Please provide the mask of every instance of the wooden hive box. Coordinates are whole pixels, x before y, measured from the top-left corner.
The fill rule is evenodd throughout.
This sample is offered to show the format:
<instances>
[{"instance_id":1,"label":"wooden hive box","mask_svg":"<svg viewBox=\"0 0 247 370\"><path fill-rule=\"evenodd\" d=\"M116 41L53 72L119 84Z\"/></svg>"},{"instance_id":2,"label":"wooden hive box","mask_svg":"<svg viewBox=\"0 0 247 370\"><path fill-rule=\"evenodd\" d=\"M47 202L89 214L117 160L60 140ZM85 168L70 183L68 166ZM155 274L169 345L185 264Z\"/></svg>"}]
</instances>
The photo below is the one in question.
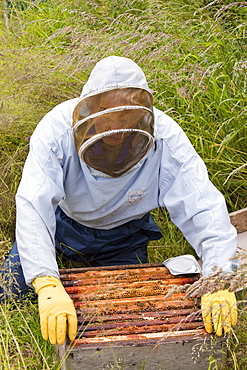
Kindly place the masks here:
<instances>
[{"instance_id":1,"label":"wooden hive box","mask_svg":"<svg viewBox=\"0 0 247 370\"><path fill-rule=\"evenodd\" d=\"M142 265L117 266L94 268L68 269L60 270L61 279L66 290L74 302L78 317L78 335L74 341L59 348L60 358L66 357L62 369L71 370L92 369L96 370L111 369L139 369L154 370L163 369L170 370L191 369L204 370L208 369L208 358L211 353L211 336L207 334L203 326L200 310L199 302L189 299L185 299L185 293L173 292L175 286L191 284L197 280L199 276L175 276L170 274L166 267L161 264L144 264ZM218 360L222 363L222 341L218 340L215 346L215 353Z\"/></svg>"}]
</instances>

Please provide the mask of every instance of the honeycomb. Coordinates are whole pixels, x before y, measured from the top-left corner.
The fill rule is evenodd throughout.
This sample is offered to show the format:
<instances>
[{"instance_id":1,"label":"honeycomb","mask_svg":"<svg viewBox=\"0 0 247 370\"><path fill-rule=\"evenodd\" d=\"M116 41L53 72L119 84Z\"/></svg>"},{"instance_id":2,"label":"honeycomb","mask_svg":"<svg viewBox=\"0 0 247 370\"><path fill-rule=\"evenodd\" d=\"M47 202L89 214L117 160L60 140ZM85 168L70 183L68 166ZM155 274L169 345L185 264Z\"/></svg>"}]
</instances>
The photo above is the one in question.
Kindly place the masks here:
<instances>
[{"instance_id":1,"label":"honeycomb","mask_svg":"<svg viewBox=\"0 0 247 370\"><path fill-rule=\"evenodd\" d=\"M196 281L199 276L174 276L170 274L166 267L160 264L144 264L142 265L121 266L98 268L91 268L60 270L60 274L63 285L73 301L77 312L79 330L74 345L87 345L94 346L112 341L116 342L131 341L135 335L135 340L150 340L154 337L172 331L178 331L182 333L194 332L202 328L202 321L198 303L190 299L185 299L185 292L176 291L176 287L183 287Z\"/></svg>"}]
</instances>

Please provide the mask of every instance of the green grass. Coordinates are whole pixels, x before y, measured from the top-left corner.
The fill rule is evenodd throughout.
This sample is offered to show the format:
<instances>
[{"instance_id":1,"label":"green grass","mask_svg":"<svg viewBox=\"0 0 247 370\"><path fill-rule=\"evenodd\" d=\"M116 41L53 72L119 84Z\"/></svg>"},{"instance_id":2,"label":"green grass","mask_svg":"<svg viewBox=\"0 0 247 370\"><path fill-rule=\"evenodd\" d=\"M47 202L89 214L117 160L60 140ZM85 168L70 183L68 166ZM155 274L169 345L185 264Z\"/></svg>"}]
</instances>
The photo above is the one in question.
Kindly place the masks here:
<instances>
[{"instance_id":1,"label":"green grass","mask_svg":"<svg viewBox=\"0 0 247 370\"><path fill-rule=\"evenodd\" d=\"M37 319L38 315L37 304L30 302L30 300L21 302L16 302L1 304L0 309L0 364L2 370L21 370L44 369L49 370L53 369L60 370L59 359L52 345L42 339L39 328L37 324Z\"/></svg>"},{"instance_id":2,"label":"green grass","mask_svg":"<svg viewBox=\"0 0 247 370\"><path fill-rule=\"evenodd\" d=\"M230 212L246 207L247 195L246 113L247 85L246 2L177 0L171 1L99 0L85 1L73 0L57 1L53 0L37 1L6 1L1 5L0 32L0 188L0 257L1 261L14 239L15 213L14 196L20 180L23 164L27 155L29 138L40 119L55 105L65 100L78 96L94 64L103 57L114 54L133 58L143 69L154 92L155 105L174 118L185 131L207 166L210 178L225 197ZM19 306L5 305L1 307L0 367L4 369L59 369L52 347L40 339L36 302L26 302ZM165 210L154 210L153 214L163 233L162 241L151 243L149 250L150 261L155 262L184 253L194 253L181 233L169 220L169 216ZM244 327L247 321L244 310L229 342L228 369L246 369L246 336ZM34 354L39 356L36 361Z\"/></svg>"}]
</instances>

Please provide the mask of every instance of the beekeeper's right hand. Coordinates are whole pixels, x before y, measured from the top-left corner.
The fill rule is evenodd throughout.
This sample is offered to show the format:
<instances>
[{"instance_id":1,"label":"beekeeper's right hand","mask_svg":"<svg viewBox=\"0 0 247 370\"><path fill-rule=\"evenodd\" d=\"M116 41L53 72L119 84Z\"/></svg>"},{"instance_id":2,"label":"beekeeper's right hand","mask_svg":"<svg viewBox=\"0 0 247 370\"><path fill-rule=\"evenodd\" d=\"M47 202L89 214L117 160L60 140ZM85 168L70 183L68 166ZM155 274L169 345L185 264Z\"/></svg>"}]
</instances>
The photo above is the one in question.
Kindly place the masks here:
<instances>
[{"instance_id":1,"label":"beekeeper's right hand","mask_svg":"<svg viewBox=\"0 0 247 370\"><path fill-rule=\"evenodd\" d=\"M75 338L77 331L77 317L75 308L73 302L65 290L60 280L51 276L46 277L38 277L33 280L32 284L38 296L38 301L40 318L40 322L42 335L45 340L49 339L51 344L57 344L61 345L64 343L67 333L70 340Z\"/></svg>"}]
</instances>

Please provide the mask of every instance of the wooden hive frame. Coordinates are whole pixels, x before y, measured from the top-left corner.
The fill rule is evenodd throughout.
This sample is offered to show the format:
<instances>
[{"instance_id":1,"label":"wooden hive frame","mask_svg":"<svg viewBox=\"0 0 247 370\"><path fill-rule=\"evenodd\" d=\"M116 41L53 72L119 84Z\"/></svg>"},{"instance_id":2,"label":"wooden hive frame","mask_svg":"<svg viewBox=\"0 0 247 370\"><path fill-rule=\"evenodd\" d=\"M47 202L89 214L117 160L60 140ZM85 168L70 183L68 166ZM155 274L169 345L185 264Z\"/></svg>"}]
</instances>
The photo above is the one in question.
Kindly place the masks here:
<instances>
[{"instance_id":1,"label":"wooden hive frame","mask_svg":"<svg viewBox=\"0 0 247 370\"><path fill-rule=\"evenodd\" d=\"M115 266L108 267L73 269L60 270L61 279L67 291L73 300L77 311L79 328L76 340L60 349L60 357L68 355L63 367L67 370L90 369L100 370L104 369L140 369L142 363L145 369L183 369L185 365L190 369L207 370L207 359L211 350L209 343L213 337L207 334L203 326L200 310L199 302L185 297L185 293L173 292L174 287L192 284L198 279L198 275L184 276L175 276L170 274L166 267L161 264L145 264L141 265ZM217 357L222 357L221 345L223 341L217 341ZM193 349L200 348L196 352L197 360L194 364Z\"/></svg>"}]
</instances>

